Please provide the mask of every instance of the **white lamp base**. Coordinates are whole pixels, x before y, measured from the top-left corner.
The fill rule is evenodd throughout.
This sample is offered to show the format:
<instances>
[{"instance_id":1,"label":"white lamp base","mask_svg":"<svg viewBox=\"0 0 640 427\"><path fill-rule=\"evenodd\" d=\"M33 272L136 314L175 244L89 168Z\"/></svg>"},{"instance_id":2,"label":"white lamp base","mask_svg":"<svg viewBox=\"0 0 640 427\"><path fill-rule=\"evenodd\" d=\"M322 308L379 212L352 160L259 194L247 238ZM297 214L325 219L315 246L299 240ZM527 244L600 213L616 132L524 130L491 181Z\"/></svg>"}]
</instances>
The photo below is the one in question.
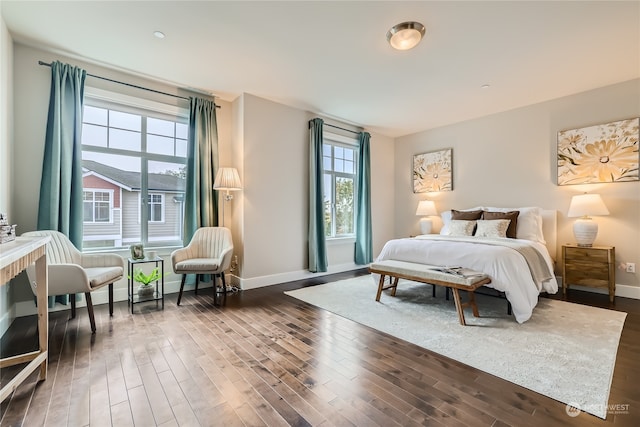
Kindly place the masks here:
<instances>
[{"instance_id":1,"label":"white lamp base","mask_svg":"<svg viewBox=\"0 0 640 427\"><path fill-rule=\"evenodd\" d=\"M575 221L573 228L574 235L578 246L588 247L592 247L598 232L598 224L590 218L580 218Z\"/></svg>"},{"instance_id":2,"label":"white lamp base","mask_svg":"<svg viewBox=\"0 0 640 427\"><path fill-rule=\"evenodd\" d=\"M430 234L432 230L432 220L428 218L421 218L420 220L420 224L421 234Z\"/></svg>"}]
</instances>

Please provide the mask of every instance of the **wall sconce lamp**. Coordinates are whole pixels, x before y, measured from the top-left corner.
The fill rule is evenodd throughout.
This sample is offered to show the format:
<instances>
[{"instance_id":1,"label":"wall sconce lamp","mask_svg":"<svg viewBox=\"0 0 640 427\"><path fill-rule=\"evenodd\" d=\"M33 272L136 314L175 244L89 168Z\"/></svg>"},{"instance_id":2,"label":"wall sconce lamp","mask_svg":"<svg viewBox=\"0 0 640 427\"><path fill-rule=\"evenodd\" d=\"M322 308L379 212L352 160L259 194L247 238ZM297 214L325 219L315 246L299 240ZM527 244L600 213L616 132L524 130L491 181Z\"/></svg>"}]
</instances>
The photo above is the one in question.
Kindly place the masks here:
<instances>
[{"instance_id":1,"label":"wall sconce lamp","mask_svg":"<svg viewBox=\"0 0 640 427\"><path fill-rule=\"evenodd\" d=\"M572 197L568 213L568 217L578 217L573 226L574 235L578 246L587 247L592 247L598 232L598 224L592 220L591 215L609 215L609 212L600 195L598 194L586 194L578 195Z\"/></svg>"},{"instance_id":2,"label":"wall sconce lamp","mask_svg":"<svg viewBox=\"0 0 640 427\"><path fill-rule=\"evenodd\" d=\"M429 200L424 200L419 202L416 212L416 216L420 216L424 217L420 219L421 234L430 234L432 229L432 220L428 217L437 215L434 202Z\"/></svg>"},{"instance_id":3,"label":"wall sconce lamp","mask_svg":"<svg viewBox=\"0 0 640 427\"><path fill-rule=\"evenodd\" d=\"M214 190L226 190L226 194L224 195L224 199L227 203L232 200L233 196L229 191L238 191L242 189L242 187L237 169L235 168L219 168L214 181ZM222 224L224 227L224 205L223 203Z\"/></svg>"}]
</instances>

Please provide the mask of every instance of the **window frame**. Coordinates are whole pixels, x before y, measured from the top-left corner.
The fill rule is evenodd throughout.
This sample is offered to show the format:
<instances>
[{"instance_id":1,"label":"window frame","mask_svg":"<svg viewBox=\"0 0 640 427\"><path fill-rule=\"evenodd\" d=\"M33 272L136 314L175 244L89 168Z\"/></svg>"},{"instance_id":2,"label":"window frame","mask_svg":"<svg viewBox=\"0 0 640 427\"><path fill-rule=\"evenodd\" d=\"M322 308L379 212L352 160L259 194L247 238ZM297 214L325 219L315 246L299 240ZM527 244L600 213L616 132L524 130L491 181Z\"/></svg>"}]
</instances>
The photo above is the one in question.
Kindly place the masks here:
<instances>
[{"instance_id":1,"label":"window frame","mask_svg":"<svg viewBox=\"0 0 640 427\"><path fill-rule=\"evenodd\" d=\"M104 189L89 187L91 188L83 188L83 224L113 224L114 222L113 216L114 202L114 189ZM96 206L95 193L107 193L109 196L108 205L109 203L109 217L108 221L95 221L96 216L95 213ZM93 221L86 221L84 217L84 205L86 202L84 198L84 193L89 192L93 194L92 205Z\"/></svg>"},{"instance_id":2,"label":"window frame","mask_svg":"<svg viewBox=\"0 0 640 427\"><path fill-rule=\"evenodd\" d=\"M84 105L99 108L137 115L141 117L140 142L139 150L125 150L127 149L92 145L82 145L82 152L132 157L140 160L140 189L138 196L138 217L140 228L140 241L146 246L155 246L180 247L183 243L168 244L164 243L158 244L149 238L149 224L159 224L165 222L166 218L165 210L166 198L163 193L148 188L149 162L156 162L186 165L187 161L186 151L183 158L178 155L178 141L185 141L188 145L188 134L186 139L174 134L174 144L173 155L155 153L147 151L147 136L158 136L152 132L147 133L146 124L147 118L159 119L186 125L188 130L189 111L187 107L183 108L117 93L106 91L91 87L86 87ZM160 194L162 198L162 221L153 221L149 220L148 204L144 203L145 209L142 209L143 201L148 199L151 194ZM103 127L107 128L107 134L110 127L108 121ZM115 247L112 249L123 249L125 245L121 247ZM183 213L179 218L184 221ZM182 231L182 223L178 227ZM112 216L113 209L109 212Z\"/></svg>"},{"instance_id":3,"label":"window frame","mask_svg":"<svg viewBox=\"0 0 640 427\"><path fill-rule=\"evenodd\" d=\"M331 175L331 190L331 231L328 235L325 229L325 241L331 241L348 240L355 239L356 200L358 195L357 180L359 145L358 140L354 137L348 137L341 135L328 132L323 132L323 180L325 175ZM353 179L353 233L337 234L336 209L336 178L346 178ZM354 164L354 170L353 174L333 170L335 162L335 149L332 147L339 147L353 150L354 156L353 162ZM324 167L324 146L332 146L331 154L332 166L332 171L327 171ZM325 194L328 190L324 188ZM323 200L325 199L323 194Z\"/></svg>"}]
</instances>

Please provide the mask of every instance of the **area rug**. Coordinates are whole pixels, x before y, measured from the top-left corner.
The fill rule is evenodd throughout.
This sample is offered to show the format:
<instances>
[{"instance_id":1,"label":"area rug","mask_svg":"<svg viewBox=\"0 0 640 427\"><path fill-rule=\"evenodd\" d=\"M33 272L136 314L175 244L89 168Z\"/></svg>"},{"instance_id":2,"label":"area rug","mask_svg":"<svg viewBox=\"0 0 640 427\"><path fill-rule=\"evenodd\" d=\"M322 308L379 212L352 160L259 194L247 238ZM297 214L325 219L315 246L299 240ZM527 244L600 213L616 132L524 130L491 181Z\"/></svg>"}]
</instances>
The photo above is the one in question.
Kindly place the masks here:
<instances>
[{"instance_id":1,"label":"area rug","mask_svg":"<svg viewBox=\"0 0 640 427\"><path fill-rule=\"evenodd\" d=\"M291 296L359 323L420 346L600 417L605 418L618 345L626 314L618 312L544 298L540 299L531 319L520 325L508 314L505 299L482 295L476 296L481 318L474 318L470 310L465 310L466 327L459 324L452 297L447 302L440 287L436 298L432 297L431 286L401 280L395 298L385 291L379 303L375 301L377 285L369 275L285 292Z\"/></svg>"}]
</instances>

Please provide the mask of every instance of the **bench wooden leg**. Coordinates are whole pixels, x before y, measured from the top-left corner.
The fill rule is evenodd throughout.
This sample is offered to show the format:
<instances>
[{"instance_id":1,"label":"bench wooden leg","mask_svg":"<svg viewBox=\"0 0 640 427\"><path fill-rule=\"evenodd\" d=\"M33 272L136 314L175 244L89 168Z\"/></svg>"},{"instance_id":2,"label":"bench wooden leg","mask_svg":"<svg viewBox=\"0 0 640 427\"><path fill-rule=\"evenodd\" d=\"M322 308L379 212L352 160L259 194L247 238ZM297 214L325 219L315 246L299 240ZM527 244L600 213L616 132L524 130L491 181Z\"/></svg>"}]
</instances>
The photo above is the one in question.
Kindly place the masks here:
<instances>
[{"instance_id":1,"label":"bench wooden leg","mask_svg":"<svg viewBox=\"0 0 640 427\"><path fill-rule=\"evenodd\" d=\"M460 297L459 292L457 288L452 288L453 295L454 297L454 301L460 324L464 326L466 325L465 319L464 317L464 313Z\"/></svg>"},{"instance_id":2,"label":"bench wooden leg","mask_svg":"<svg viewBox=\"0 0 640 427\"><path fill-rule=\"evenodd\" d=\"M380 277L378 289L376 297L376 301L380 301L381 294L383 289L385 277L385 275L381 275Z\"/></svg>"},{"instance_id":3,"label":"bench wooden leg","mask_svg":"<svg viewBox=\"0 0 640 427\"><path fill-rule=\"evenodd\" d=\"M389 276L390 281L389 285L385 287L384 285L385 277L387 275L381 274L380 277L378 289L376 297L376 301L380 301L382 290L384 290L392 288L391 296L395 296L398 284L399 278L397 277Z\"/></svg>"},{"instance_id":4,"label":"bench wooden leg","mask_svg":"<svg viewBox=\"0 0 640 427\"><path fill-rule=\"evenodd\" d=\"M397 289L399 278L397 277L395 277L393 283L390 287L393 288L392 293L391 291L391 296L395 297Z\"/></svg>"}]
</instances>

